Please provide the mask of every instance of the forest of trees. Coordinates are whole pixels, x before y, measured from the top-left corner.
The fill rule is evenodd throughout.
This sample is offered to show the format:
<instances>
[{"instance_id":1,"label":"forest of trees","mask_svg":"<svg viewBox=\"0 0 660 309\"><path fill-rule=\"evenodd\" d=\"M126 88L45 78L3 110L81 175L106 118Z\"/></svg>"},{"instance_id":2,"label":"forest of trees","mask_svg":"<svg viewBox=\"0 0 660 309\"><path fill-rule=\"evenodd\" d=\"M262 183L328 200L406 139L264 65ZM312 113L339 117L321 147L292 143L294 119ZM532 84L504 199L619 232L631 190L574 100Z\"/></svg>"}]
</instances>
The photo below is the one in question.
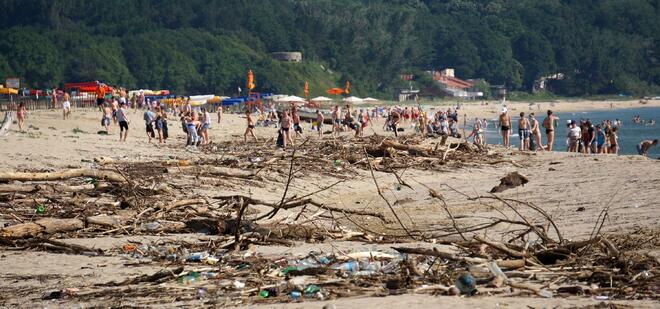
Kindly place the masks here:
<instances>
[{"instance_id":1,"label":"forest of trees","mask_svg":"<svg viewBox=\"0 0 660 309\"><path fill-rule=\"evenodd\" d=\"M0 0L0 76L19 76L32 87L61 86L64 82L97 80L133 88L170 89L177 93L200 93L233 94L243 84L248 67L255 72L258 90L285 93L300 93L305 80L309 80L313 94L324 88L351 80L356 95L390 96L393 89L403 85L399 74L453 67L460 78L482 78L493 84L505 84L509 89L530 91L536 78L562 72L566 78L553 84L552 90L559 95L629 94L642 95L658 92L660 82L659 49L660 29L659 0L194 0ZM302 51L305 61L301 64L272 61L269 53L277 51Z\"/></svg>"}]
</instances>

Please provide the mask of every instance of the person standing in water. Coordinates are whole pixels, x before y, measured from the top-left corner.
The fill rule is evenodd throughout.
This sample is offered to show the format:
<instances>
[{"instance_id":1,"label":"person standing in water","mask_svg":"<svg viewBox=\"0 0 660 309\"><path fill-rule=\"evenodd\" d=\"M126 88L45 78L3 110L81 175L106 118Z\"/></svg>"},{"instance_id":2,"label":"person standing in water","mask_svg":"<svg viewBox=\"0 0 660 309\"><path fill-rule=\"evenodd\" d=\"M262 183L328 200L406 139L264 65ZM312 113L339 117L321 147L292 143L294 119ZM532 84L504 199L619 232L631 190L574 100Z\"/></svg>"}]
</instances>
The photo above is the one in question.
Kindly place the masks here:
<instances>
[{"instance_id":1,"label":"person standing in water","mask_svg":"<svg viewBox=\"0 0 660 309\"><path fill-rule=\"evenodd\" d=\"M552 151L555 136L554 129L556 125L556 121L560 119L555 116L554 117L552 110L548 110L547 112L547 116L543 121L542 126L545 128L547 140L547 145L546 150L551 151Z\"/></svg>"},{"instance_id":2,"label":"person standing in water","mask_svg":"<svg viewBox=\"0 0 660 309\"><path fill-rule=\"evenodd\" d=\"M532 112L529 117L530 118L532 139L533 138L536 145L534 150L538 150L539 148L544 151L545 151L545 149L542 144L541 141L541 134L538 121L535 117L535 113L533 112Z\"/></svg>"},{"instance_id":3,"label":"person standing in water","mask_svg":"<svg viewBox=\"0 0 660 309\"><path fill-rule=\"evenodd\" d=\"M520 118L518 121L518 130L520 141L520 146L519 148L521 151L530 149L530 123L528 119L523 116L525 116L524 112L520 112Z\"/></svg>"},{"instance_id":4,"label":"person standing in water","mask_svg":"<svg viewBox=\"0 0 660 309\"><path fill-rule=\"evenodd\" d=\"M499 117L500 132L502 136L503 142L503 146L507 148L509 147L509 139L511 128L511 118L508 114L507 112L508 112L506 108L503 108Z\"/></svg>"}]
</instances>

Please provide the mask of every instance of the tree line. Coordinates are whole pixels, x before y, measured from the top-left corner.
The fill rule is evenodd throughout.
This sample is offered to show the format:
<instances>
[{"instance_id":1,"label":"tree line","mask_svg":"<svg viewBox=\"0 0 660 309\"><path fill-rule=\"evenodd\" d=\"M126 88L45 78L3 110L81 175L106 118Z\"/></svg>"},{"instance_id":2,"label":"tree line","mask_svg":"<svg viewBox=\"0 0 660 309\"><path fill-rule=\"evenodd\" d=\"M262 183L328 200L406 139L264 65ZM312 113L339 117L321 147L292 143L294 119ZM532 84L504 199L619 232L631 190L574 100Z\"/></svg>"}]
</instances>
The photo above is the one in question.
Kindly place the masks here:
<instances>
[{"instance_id":1,"label":"tree line","mask_svg":"<svg viewBox=\"0 0 660 309\"><path fill-rule=\"evenodd\" d=\"M244 85L247 68L255 71L258 90L285 93L300 93L304 80L309 80L312 89L340 85L346 80L351 80L355 94L389 96L393 88L405 86L399 74L410 73L420 76L426 70L453 67L460 78L482 78L492 84L502 84L513 90L529 91L537 78L563 72L564 79L550 82L551 90L560 95L628 94L641 95L658 92L660 83L659 48L660 22L658 0L390 0L386 1L366 0L130 0L2 0L0 14L0 76L20 76L32 87L54 87L69 81L99 80L132 88L170 89L177 93L214 93L235 94L237 86ZM272 60L270 53L278 51L301 51L305 60L303 64L283 63Z\"/></svg>"}]
</instances>

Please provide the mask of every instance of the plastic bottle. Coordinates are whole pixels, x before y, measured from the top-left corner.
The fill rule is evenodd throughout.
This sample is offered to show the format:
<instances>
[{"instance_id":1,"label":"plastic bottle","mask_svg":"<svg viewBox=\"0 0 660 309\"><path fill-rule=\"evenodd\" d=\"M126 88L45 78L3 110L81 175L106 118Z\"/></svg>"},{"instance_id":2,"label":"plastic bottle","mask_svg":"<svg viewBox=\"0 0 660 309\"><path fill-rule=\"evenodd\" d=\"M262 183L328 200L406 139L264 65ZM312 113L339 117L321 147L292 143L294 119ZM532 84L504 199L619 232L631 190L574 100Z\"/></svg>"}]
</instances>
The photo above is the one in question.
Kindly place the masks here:
<instances>
[{"instance_id":1,"label":"plastic bottle","mask_svg":"<svg viewBox=\"0 0 660 309\"><path fill-rule=\"evenodd\" d=\"M291 299L295 300L301 297L302 296L301 292L297 291L292 291L290 294Z\"/></svg>"},{"instance_id":2,"label":"plastic bottle","mask_svg":"<svg viewBox=\"0 0 660 309\"><path fill-rule=\"evenodd\" d=\"M158 222L151 222L147 223L143 223L140 225L140 229L150 231L154 231L159 229L160 227L160 223Z\"/></svg>"},{"instance_id":3,"label":"plastic bottle","mask_svg":"<svg viewBox=\"0 0 660 309\"><path fill-rule=\"evenodd\" d=\"M192 284L197 281L200 275L198 272L192 272L184 276L182 276L178 278L178 282L181 284L188 285Z\"/></svg>"},{"instance_id":4,"label":"plastic bottle","mask_svg":"<svg viewBox=\"0 0 660 309\"><path fill-rule=\"evenodd\" d=\"M303 291L306 296L310 296L315 294L318 292L320 292L320 287L316 285L311 284L311 285L306 286Z\"/></svg>"},{"instance_id":5,"label":"plastic bottle","mask_svg":"<svg viewBox=\"0 0 660 309\"><path fill-rule=\"evenodd\" d=\"M333 266L332 268L336 270L341 270L349 273L359 271L359 266L358 262L354 261L350 261L337 265Z\"/></svg>"},{"instance_id":6,"label":"plastic bottle","mask_svg":"<svg viewBox=\"0 0 660 309\"><path fill-rule=\"evenodd\" d=\"M40 204L39 203L36 207L35 212L38 214L43 214L45 212L45 208L44 205Z\"/></svg>"},{"instance_id":7,"label":"plastic bottle","mask_svg":"<svg viewBox=\"0 0 660 309\"><path fill-rule=\"evenodd\" d=\"M193 253L186 258L186 261L191 262L200 262L204 260L209 257L209 254L206 252L197 252Z\"/></svg>"}]
</instances>

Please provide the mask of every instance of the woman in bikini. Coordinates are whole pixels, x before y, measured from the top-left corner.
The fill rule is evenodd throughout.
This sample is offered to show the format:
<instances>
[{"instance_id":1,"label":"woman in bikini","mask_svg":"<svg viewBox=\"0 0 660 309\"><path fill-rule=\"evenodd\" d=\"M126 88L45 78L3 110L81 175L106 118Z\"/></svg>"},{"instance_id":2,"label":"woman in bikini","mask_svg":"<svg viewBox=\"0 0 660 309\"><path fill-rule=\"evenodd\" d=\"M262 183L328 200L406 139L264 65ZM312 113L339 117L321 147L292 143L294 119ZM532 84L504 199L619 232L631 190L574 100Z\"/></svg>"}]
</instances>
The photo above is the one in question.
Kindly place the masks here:
<instances>
[{"instance_id":1,"label":"woman in bikini","mask_svg":"<svg viewBox=\"0 0 660 309\"><path fill-rule=\"evenodd\" d=\"M611 147L610 148L610 153L614 154L618 154L619 149L618 140L618 135L617 133L618 129L617 127L613 127L611 131L610 140Z\"/></svg>"}]
</instances>

